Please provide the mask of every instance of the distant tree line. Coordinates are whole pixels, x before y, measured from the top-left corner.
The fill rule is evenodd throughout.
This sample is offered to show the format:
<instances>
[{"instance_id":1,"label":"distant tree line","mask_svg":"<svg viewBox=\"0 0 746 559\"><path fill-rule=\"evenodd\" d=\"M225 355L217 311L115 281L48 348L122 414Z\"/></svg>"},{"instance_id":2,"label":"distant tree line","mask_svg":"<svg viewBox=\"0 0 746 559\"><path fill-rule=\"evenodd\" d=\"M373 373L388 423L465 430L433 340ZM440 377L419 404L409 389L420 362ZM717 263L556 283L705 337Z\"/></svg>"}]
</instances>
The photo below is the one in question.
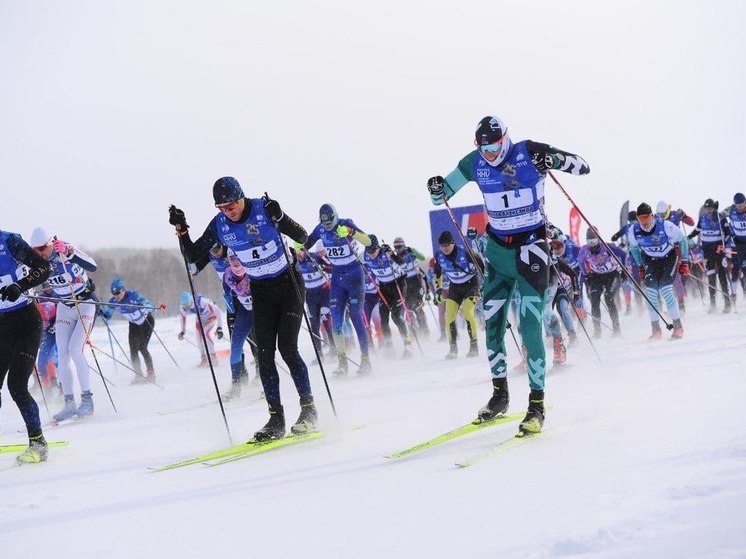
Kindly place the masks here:
<instances>
[{"instance_id":1,"label":"distant tree line","mask_svg":"<svg viewBox=\"0 0 746 559\"><path fill-rule=\"evenodd\" d=\"M111 282L116 276L123 280L127 289L136 291L155 304L166 303L167 309L164 314L172 316L178 313L179 294L184 291L190 292L184 261L178 249L112 249L90 250L82 249L97 261L97 272L88 274L96 285L96 294L99 300L106 301L111 297L110 288ZM193 279L196 291L210 298L223 308L222 288L217 275L209 264Z\"/></svg>"}]
</instances>

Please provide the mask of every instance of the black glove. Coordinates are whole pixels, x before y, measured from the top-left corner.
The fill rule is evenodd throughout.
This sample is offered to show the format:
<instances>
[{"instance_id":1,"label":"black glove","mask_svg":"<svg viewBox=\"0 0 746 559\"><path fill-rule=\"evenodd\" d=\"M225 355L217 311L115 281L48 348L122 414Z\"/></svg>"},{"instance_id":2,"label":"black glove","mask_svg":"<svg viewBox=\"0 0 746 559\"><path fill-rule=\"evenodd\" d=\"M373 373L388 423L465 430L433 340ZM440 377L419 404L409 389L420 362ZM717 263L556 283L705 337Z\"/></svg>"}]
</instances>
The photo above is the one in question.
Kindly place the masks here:
<instances>
[{"instance_id":1,"label":"black glove","mask_svg":"<svg viewBox=\"0 0 746 559\"><path fill-rule=\"evenodd\" d=\"M218 340L219 340L223 339L224 335L222 328L223 327L218 327L216 330L216 336Z\"/></svg>"},{"instance_id":2,"label":"black glove","mask_svg":"<svg viewBox=\"0 0 746 559\"><path fill-rule=\"evenodd\" d=\"M20 296L22 292L20 286L16 283L12 283L12 284L5 286L0 287L0 300L4 301L15 302Z\"/></svg>"},{"instance_id":3,"label":"black glove","mask_svg":"<svg viewBox=\"0 0 746 559\"><path fill-rule=\"evenodd\" d=\"M428 190L433 197L438 198L445 198L445 187L444 178L441 176L430 177L427 182L427 186Z\"/></svg>"},{"instance_id":4,"label":"black glove","mask_svg":"<svg viewBox=\"0 0 746 559\"><path fill-rule=\"evenodd\" d=\"M178 333L177 337L180 341L184 339L185 335L185 334L183 331Z\"/></svg>"},{"instance_id":5,"label":"black glove","mask_svg":"<svg viewBox=\"0 0 746 559\"><path fill-rule=\"evenodd\" d=\"M467 228L467 232L466 236L468 240L472 241L476 240L477 236L477 232L476 228L472 227Z\"/></svg>"},{"instance_id":6,"label":"black glove","mask_svg":"<svg viewBox=\"0 0 746 559\"><path fill-rule=\"evenodd\" d=\"M561 168L564 162L564 156L556 153L538 152L532 157L532 161L537 170L542 173L545 173L549 170Z\"/></svg>"},{"instance_id":7,"label":"black glove","mask_svg":"<svg viewBox=\"0 0 746 559\"><path fill-rule=\"evenodd\" d=\"M391 247L387 244L383 243L385 244L380 245L381 250L386 254L388 254L392 253L392 251Z\"/></svg>"},{"instance_id":8,"label":"black glove","mask_svg":"<svg viewBox=\"0 0 746 559\"><path fill-rule=\"evenodd\" d=\"M264 208L266 213L273 221L278 222L283 218L284 214L280 207L279 203L275 200L269 198L266 192L263 199L264 201Z\"/></svg>"},{"instance_id":9,"label":"black glove","mask_svg":"<svg viewBox=\"0 0 746 559\"><path fill-rule=\"evenodd\" d=\"M177 233L185 233L189 227L186 221L184 212L173 205L169 206L169 223L175 227Z\"/></svg>"},{"instance_id":10,"label":"black glove","mask_svg":"<svg viewBox=\"0 0 746 559\"><path fill-rule=\"evenodd\" d=\"M437 290L436 288L435 294L433 298L433 302L437 305L441 303L442 301L442 289L438 288Z\"/></svg>"}]
</instances>

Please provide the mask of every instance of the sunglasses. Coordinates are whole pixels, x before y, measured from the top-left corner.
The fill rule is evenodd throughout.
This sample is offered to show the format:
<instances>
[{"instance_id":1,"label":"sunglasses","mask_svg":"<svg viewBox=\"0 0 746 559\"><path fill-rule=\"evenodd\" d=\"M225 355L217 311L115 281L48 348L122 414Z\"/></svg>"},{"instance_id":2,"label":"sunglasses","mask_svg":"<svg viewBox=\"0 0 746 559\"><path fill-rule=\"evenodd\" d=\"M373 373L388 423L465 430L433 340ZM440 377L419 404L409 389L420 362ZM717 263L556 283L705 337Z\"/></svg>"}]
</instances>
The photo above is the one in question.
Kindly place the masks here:
<instances>
[{"instance_id":1,"label":"sunglasses","mask_svg":"<svg viewBox=\"0 0 746 559\"><path fill-rule=\"evenodd\" d=\"M220 205L216 204L215 207L222 212L226 212L235 210L238 206L239 205L239 201L234 201L229 203Z\"/></svg>"}]
</instances>

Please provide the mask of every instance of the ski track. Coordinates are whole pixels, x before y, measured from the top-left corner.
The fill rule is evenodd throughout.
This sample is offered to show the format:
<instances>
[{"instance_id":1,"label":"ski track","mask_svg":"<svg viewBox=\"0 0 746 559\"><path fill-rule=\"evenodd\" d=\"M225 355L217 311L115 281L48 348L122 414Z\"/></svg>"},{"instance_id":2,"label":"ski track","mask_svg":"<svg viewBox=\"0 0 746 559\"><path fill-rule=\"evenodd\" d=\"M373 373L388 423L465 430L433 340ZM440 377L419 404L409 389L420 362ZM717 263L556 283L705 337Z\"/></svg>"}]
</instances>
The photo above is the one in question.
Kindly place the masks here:
<instances>
[{"instance_id":1,"label":"ski track","mask_svg":"<svg viewBox=\"0 0 746 559\"><path fill-rule=\"evenodd\" d=\"M101 358L102 368L118 385L110 389L120 412L115 414L98 379L93 379L96 414L90 422L46 430L49 440L70 440L70 446L51 449L48 463L0 471L0 534L6 535L3 556L19 557L32 537L37 554L74 553L77 558L202 557L234 553L237 549L267 557L566 557L746 557L746 431L740 406L746 396L742 315L708 315L694 304L684 317L685 339L673 343L648 341L649 323L644 313L621 317L624 339L592 340L604 363L600 366L581 330L577 346L568 350L568 366L552 369L547 376L547 433L461 470L453 462L487 452L516 429L516 424L499 425L400 460L386 460L383 456L469 422L491 394L483 340L480 357L445 362L446 344L421 340L426 354L401 362L375 354L373 376L362 378L333 378L334 361L323 361L340 418L333 417L318 367L309 368L325 438L208 469L200 464L156 474L148 469L230 445L218 404L203 405L215 395L209 371L194 368L198 350L175 340L177 320L160 319L157 330L184 370L177 369L158 342L150 343L162 389L146 385L129 386L130 374ZM259 394L257 386L245 386L241 401L224 406L234 444L247 440L266 420L265 402L245 403ZM4 387L3 444L23 442L22 422ZM524 410L528 392L525 375L510 370L511 412ZM298 413L297 397L287 376L280 375L288 425ZM230 382L226 358L216 370L221 390ZM95 345L108 348L107 330L97 327L93 335ZM510 369L520 359L511 339L506 340ZM112 330L126 344L126 323L113 321ZM308 338L301 333L302 350L309 362L313 356ZM177 413L157 414L192 403L201 407ZM62 405L60 398L48 398L52 414ZM13 455L2 455L0 468L12 464ZM43 421L49 419L39 397Z\"/></svg>"}]
</instances>

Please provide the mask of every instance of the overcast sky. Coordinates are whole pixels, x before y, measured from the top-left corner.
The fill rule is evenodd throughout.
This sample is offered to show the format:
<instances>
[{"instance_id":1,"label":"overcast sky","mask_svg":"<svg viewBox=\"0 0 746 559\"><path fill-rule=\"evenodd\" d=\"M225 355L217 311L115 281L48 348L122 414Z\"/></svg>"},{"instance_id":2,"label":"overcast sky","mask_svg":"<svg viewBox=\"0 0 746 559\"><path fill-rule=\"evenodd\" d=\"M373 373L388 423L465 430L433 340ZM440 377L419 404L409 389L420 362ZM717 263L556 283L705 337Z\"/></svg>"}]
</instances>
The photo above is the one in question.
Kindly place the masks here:
<instances>
[{"instance_id":1,"label":"overcast sky","mask_svg":"<svg viewBox=\"0 0 746 559\"><path fill-rule=\"evenodd\" d=\"M166 216L171 202L183 208L194 231L200 232L215 213L210 187L219 176L235 175L250 198L268 191L286 211L309 229L318 222L318 206L327 201L365 230L389 241L396 235L425 250L429 246L427 177L447 173L471 150L475 125L487 113L501 116L514 140L535 139L582 155L592 166L589 177L558 176L580 207L607 237L616 229L622 201L655 203L662 198L694 214L707 196L728 203L736 191L746 191L746 74L745 3L740 1L465 1L211 1L0 1L0 228L28 236L34 227L41 226L84 248L177 246ZM548 183L547 202L549 218L567 230L568 201ZM479 190L473 183L451 200L454 207L481 202Z\"/></svg>"}]
</instances>

